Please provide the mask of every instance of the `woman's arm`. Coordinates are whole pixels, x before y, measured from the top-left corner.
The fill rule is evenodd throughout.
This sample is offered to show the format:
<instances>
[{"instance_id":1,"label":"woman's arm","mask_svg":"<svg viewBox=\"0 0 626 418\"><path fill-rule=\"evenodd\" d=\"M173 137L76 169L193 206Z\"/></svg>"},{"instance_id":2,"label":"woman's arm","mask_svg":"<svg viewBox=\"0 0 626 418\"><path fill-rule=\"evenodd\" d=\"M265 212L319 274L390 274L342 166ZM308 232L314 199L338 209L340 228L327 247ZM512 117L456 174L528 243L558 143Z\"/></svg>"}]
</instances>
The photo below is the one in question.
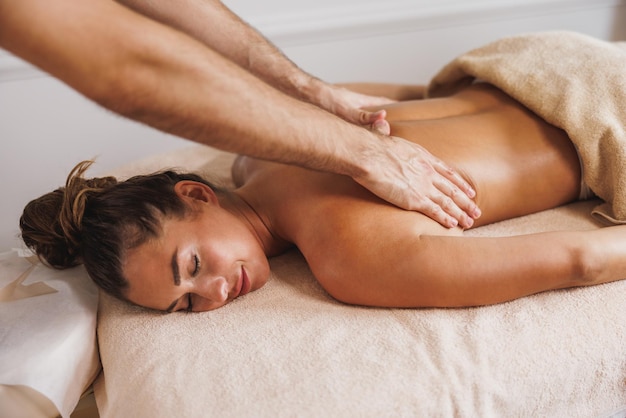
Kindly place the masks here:
<instances>
[{"instance_id":1,"label":"woman's arm","mask_svg":"<svg viewBox=\"0 0 626 418\"><path fill-rule=\"evenodd\" d=\"M409 242L398 243L392 254L383 254L362 248L357 262L346 272L330 271L328 265L323 265L319 280L331 295L344 302L353 304L388 307L462 307L495 304L550 290L598 284L623 279L626 274L626 238L626 228L612 227L621 231L614 231L556 232L509 237L486 238L472 237L416 236ZM594 240L604 238L615 251L603 254Z\"/></svg>"},{"instance_id":2,"label":"woman's arm","mask_svg":"<svg viewBox=\"0 0 626 418\"><path fill-rule=\"evenodd\" d=\"M401 229L402 220L391 212L385 214L382 208L376 217L361 217L357 212L343 216L330 215L310 233L310 237L333 236L319 243L314 238L298 244L306 258L315 276L330 295L345 303L384 307L459 307L495 304L549 290L598 284L623 279L626 275L626 226L620 226L588 231L560 231L508 237L462 237L459 231L445 230L426 219L421 223L403 224L414 226Z\"/></svg>"}]
</instances>

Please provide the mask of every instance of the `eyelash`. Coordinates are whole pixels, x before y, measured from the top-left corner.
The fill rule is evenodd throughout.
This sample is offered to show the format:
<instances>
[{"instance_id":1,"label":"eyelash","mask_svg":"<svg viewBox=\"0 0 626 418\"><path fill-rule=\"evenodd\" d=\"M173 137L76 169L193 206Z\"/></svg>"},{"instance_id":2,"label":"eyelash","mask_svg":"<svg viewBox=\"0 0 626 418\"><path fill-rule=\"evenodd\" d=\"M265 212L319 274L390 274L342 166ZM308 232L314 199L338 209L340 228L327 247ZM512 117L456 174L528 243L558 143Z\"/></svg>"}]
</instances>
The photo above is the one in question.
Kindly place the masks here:
<instances>
[{"instance_id":1,"label":"eyelash","mask_svg":"<svg viewBox=\"0 0 626 418\"><path fill-rule=\"evenodd\" d=\"M194 269L192 273L192 276L196 276L200 269L200 261L198 256L196 255L194 255Z\"/></svg>"},{"instance_id":2,"label":"eyelash","mask_svg":"<svg viewBox=\"0 0 626 418\"><path fill-rule=\"evenodd\" d=\"M192 276L196 276L198 273L200 269L200 264L199 257L195 254L193 258L194 260L194 269L192 273ZM192 304L192 294L188 292L187 296L188 300L187 312L192 312L193 305Z\"/></svg>"}]
</instances>

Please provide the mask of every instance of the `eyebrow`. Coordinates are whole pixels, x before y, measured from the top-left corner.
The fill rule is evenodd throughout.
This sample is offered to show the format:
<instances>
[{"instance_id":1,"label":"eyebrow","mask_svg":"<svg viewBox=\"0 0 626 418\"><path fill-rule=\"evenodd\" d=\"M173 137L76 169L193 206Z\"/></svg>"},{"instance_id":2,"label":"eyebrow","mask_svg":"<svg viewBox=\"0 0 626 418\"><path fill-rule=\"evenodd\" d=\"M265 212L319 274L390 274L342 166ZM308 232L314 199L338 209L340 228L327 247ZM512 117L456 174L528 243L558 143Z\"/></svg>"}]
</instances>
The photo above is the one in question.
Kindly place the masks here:
<instances>
[{"instance_id":1,"label":"eyebrow","mask_svg":"<svg viewBox=\"0 0 626 418\"><path fill-rule=\"evenodd\" d=\"M178 286L180 285L180 276L177 258L178 249L176 248L175 248L171 261L171 267L173 275L173 280L175 285Z\"/></svg>"},{"instance_id":2,"label":"eyebrow","mask_svg":"<svg viewBox=\"0 0 626 418\"><path fill-rule=\"evenodd\" d=\"M180 285L180 273L178 264L177 259L178 250L179 249L175 248L171 261L171 267L173 275L173 280L175 285L178 286ZM168 313L172 313L173 309L178 304L179 299L173 301L166 310Z\"/></svg>"}]
</instances>

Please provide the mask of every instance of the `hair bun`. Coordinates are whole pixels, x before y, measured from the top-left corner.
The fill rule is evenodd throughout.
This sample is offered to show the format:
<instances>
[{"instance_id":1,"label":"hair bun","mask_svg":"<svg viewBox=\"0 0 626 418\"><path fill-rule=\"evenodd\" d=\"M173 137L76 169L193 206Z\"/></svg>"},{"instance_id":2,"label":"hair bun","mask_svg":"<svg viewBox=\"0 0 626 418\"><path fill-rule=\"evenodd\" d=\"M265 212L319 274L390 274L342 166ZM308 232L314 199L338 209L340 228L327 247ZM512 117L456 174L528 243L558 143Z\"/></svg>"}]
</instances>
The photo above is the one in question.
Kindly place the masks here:
<instances>
[{"instance_id":1,"label":"hair bun","mask_svg":"<svg viewBox=\"0 0 626 418\"><path fill-rule=\"evenodd\" d=\"M90 197L101 193L118 183L114 177L109 177L86 179L82 177L85 171L92 165L94 161L83 161L73 168L67 179L65 187L56 190L30 202L25 208L20 221L20 225L23 240L28 247L35 251L43 262L57 268L65 268L75 266L81 262L80 254L82 221Z\"/></svg>"}]
</instances>

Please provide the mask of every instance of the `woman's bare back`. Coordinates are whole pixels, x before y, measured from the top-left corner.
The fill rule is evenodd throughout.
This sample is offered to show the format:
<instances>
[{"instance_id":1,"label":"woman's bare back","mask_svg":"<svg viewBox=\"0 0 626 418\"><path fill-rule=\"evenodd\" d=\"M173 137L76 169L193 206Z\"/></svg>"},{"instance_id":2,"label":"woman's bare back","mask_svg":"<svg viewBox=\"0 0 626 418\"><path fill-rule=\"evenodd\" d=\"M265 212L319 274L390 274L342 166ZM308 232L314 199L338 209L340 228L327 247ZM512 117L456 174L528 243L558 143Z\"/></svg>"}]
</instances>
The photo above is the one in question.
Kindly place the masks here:
<instances>
[{"instance_id":1,"label":"woman's bare back","mask_svg":"<svg viewBox=\"0 0 626 418\"><path fill-rule=\"evenodd\" d=\"M276 237L297 245L321 285L334 297L348 303L378 306L412 307L421 306L463 306L496 303L545 290L572 286L580 260L577 236L564 233L543 235L539 246L535 236L500 238L464 237L460 228L448 229L422 214L399 209L379 199L347 177L245 158L241 158L234 165L233 174L240 187L238 191L263 219L268 228ZM477 202L483 213L476 226L559 206L577 199L580 187L580 167L576 151L564 132L549 125L494 88L486 85L476 85L448 98L400 103L386 107L393 134L417 142L460 172L477 190Z\"/></svg>"},{"instance_id":2,"label":"woman's bare back","mask_svg":"<svg viewBox=\"0 0 626 418\"><path fill-rule=\"evenodd\" d=\"M455 168L474 186L477 192L477 203L484 214L473 226L478 226L564 204L578 198L580 186L580 164L574 146L563 131L549 124L497 89L487 84L477 84L452 97L425 101L403 102L387 109L393 135L402 137L418 143Z\"/></svg>"},{"instance_id":3,"label":"woman's bare back","mask_svg":"<svg viewBox=\"0 0 626 418\"><path fill-rule=\"evenodd\" d=\"M499 90L487 84L478 84L466 89L454 96L437 99L408 101L385 107L392 130L391 134L418 143L458 171L477 191L476 201L483 213L473 226L478 226L555 207L577 199L580 189L580 164L574 146L563 131L547 123ZM274 190L291 190L282 196L281 200L293 198L304 199L303 192L316 195L314 188L326 194L333 194L332 189L341 189L343 194L351 188L366 196L357 184L338 176L312 172L292 167L246 159L247 168L237 163L235 173L239 178L244 171L249 174L260 168L267 170L272 167L266 184L271 184ZM303 188L295 185L296 180L307 185ZM372 196L369 200L378 200Z\"/></svg>"}]
</instances>

